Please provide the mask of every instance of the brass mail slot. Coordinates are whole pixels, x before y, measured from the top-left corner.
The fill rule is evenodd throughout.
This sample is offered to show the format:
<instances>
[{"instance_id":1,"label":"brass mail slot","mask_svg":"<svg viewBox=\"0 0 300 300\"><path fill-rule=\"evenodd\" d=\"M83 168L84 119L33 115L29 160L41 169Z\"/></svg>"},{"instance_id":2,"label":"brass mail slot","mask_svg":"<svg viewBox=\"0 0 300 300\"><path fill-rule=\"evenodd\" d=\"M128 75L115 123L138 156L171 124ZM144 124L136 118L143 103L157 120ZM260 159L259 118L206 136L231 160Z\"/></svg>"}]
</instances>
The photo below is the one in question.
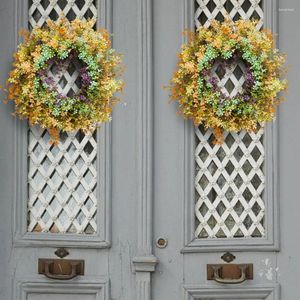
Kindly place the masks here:
<instances>
[{"instance_id":1,"label":"brass mail slot","mask_svg":"<svg viewBox=\"0 0 300 300\"><path fill-rule=\"evenodd\" d=\"M47 259L41 258L38 262L38 273L44 275L49 278L53 279L62 280L69 280L79 275L84 275L84 260L78 260L56 259Z\"/></svg>"},{"instance_id":2,"label":"brass mail slot","mask_svg":"<svg viewBox=\"0 0 300 300\"><path fill-rule=\"evenodd\" d=\"M253 264L208 264L207 267L207 280L213 280L219 283L228 284L236 284L241 283L247 280L253 280Z\"/></svg>"}]
</instances>

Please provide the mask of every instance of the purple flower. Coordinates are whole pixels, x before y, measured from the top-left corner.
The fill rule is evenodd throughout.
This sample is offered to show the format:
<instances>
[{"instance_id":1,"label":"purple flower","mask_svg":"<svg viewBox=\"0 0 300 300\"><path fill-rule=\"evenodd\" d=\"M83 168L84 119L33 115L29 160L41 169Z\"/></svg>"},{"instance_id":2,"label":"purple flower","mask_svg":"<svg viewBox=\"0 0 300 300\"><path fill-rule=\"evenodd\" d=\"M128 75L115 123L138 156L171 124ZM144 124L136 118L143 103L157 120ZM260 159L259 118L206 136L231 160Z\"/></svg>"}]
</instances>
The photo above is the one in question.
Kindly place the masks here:
<instances>
[{"instance_id":1,"label":"purple flower","mask_svg":"<svg viewBox=\"0 0 300 300\"><path fill-rule=\"evenodd\" d=\"M79 72L81 73L79 74L86 73L87 72L87 68L86 67L82 67Z\"/></svg>"},{"instance_id":2,"label":"purple flower","mask_svg":"<svg viewBox=\"0 0 300 300\"><path fill-rule=\"evenodd\" d=\"M254 78L251 72L247 72L246 74L245 72L245 80L249 82L253 82L254 80Z\"/></svg>"},{"instance_id":3,"label":"purple flower","mask_svg":"<svg viewBox=\"0 0 300 300\"><path fill-rule=\"evenodd\" d=\"M61 93L58 93L57 98L62 99L66 99L67 97Z\"/></svg>"},{"instance_id":4,"label":"purple flower","mask_svg":"<svg viewBox=\"0 0 300 300\"><path fill-rule=\"evenodd\" d=\"M90 85L91 81L91 79L88 73L86 72L82 72L80 76L81 76L81 82L84 87L85 85L85 87Z\"/></svg>"},{"instance_id":5,"label":"purple flower","mask_svg":"<svg viewBox=\"0 0 300 300\"><path fill-rule=\"evenodd\" d=\"M215 76L213 76L209 78L208 82L213 86L217 86L218 80Z\"/></svg>"},{"instance_id":6,"label":"purple flower","mask_svg":"<svg viewBox=\"0 0 300 300\"><path fill-rule=\"evenodd\" d=\"M245 101L249 101L250 100L250 96L248 95L243 95L243 100Z\"/></svg>"},{"instance_id":7,"label":"purple flower","mask_svg":"<svg viewBox=\"0 0 300 300\"><path fill-rule=\"evenodd\" d=\"M86 101L86 97L83 95L79 95L79 99L82 101Z\"/></svg>"},{"instance_id":8,"label":"purple flower","mask_svg":"<svg viewBox=\"0 0 300 300\"><path fill-rule=\"evenodd\" d=\"M41 76L39 77L45 76L46 72L45 70L39 70L38 72L38 76Z\"/></svg>"},{"instance_id":9,"label":"purple flower","mask_svg":"<svg viewBox=\"0 0 300 300\"><path fill-rule=\"evenodd\" d=\"M205 69L202 71L202 74L205 76L209 76L210 72L209 70Z\"/></svg>"},{"instance_id":10,"label":"purple flower","mask_svg":"<svg viewBox=\"0 0 300 300\"><path fill-rule=\"evenodd\" d=\"M49 86L53 86L55 83L54 79L52 77L48 76L47 76L45 77L44 78L44 82Z\"/></svg>"}]
</instances>

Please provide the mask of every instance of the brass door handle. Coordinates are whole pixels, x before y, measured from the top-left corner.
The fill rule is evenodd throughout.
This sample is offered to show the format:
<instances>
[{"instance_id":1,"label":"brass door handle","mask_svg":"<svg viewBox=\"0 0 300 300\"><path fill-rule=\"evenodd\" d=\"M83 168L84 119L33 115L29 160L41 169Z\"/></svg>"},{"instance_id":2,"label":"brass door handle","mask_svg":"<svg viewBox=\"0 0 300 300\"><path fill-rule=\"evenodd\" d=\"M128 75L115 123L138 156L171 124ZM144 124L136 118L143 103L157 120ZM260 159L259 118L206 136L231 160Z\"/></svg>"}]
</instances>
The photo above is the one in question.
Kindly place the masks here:
<instances>
[{"instance_id":1,"label":"brass door handle","mask_svg":"<svg viewBox=\"0 0 300 300\"><path fill-rule=\"evenodd\" d=\"M47 278L59 280L70 280L78 276L79 275L84 275L84 261L82 260L77 260L57 259L39 259L38 268L38 273L41 274L45 275Z\"/></svg>"},{"instance_id":2,"label":"brass door handle","mask_svg":"<svg viewBox=\"0 0 300 300\"><path fill-rule=\"evenodd\" d=\"M220 266L213 266L214 271L214 275L213 280L219 283L226 284L238 284L242 283L247 280L246 273L246 266L239 266L241 273L241 274L240 278L236 279L226 278L221 278L219 274L222 267Z\"/></svg>"}]
</instances>

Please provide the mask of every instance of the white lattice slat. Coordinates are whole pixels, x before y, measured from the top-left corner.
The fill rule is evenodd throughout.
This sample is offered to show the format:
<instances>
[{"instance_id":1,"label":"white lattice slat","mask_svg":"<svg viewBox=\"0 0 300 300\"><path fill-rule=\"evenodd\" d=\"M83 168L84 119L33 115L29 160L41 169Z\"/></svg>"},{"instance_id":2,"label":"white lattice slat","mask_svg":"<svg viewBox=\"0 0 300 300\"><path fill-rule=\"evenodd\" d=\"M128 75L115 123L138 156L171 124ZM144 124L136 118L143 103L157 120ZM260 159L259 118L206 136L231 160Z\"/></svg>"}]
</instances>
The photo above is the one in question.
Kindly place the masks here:
<instances>
[{"instance_id":1,"label":"white lattice slat","mask_svg":"<svg viewBox=\"0 0 300 300\"><path fill-rule=\"evenodd\" d=\"M96 132L92 135L85 135L79 132L61 134L61 141L58 146L54 146L49 143L50 137L47 130L35 127L28 130L28 210L28 232L37 232L92 234L97 233L97 211L98 207L96 195L97 181L97 147ZM34 0L29 2L29 28L43 26L48 19L57 20L64 15L71 21L77 17L81 19L94 18L96 23L97 13L96 0ZM55 63L49 66L46 76L53 80L58 92L64 96L72 96L80 91L81 86L79 70L83 66L77 59L61 61L59 66Z\"/></svg>"},{"instance_id":2,"label":"white lattice slat","mask_svg":"<svg viewBox=\"0 0 300 300\"><path fill-rule=\"evenodd\" d=\"M63 16L67 17L68 20L74 20L75 18L84 19L94 19L96 23L97 13L96 0L30 0L29 3L29 24L31 28L37 27L41 27L50 19L55 21L59 19Z\"/></svg>"},{"instance_id":3,"label":"white lattice slat","mask_svg":"<svg viewBox=\"0 0 300 300\"><path fill-rule=\"evenodd\" d=\"M263 138L264 131L263 127L256 133L248 133L244 131L237 133L225 133L225 142L221 145L215 145L212 130L205 130L200 126L196 131L196 147L195 151L196 173L195 179L196 197L195 213L196 219L195 238L234 238L261 237L265 236L265 204L263 198L263 194L265 186L264 161L265 157ZM195 23L196 28L202 26L209 27L211 21L216 19L222 22L226 16L234 20L254 18L258 20L258 29L263 26L263 0L196 0ZM242 92L245 79L244 75L246 67L242 60L233 61L220 72L219 68L222 63L216 62L212 68L212 74L217 80L218 85L224 95L228 97L233 97Z\"/></svg>"},{"instance_id":4,"label":"white lattice slat","mask_svg":"<svg viewBox=\"0 0 300 300\"><path fill-rule=\"evenodd\" d=\"M264 17L262 5L263 1L261 0L196 0L195 23L197 28L201 26L209 27L212 20L216 20L223 21L226 16L234 20L243 19L256 19L259 21L257 25L259 29L263 27L263 19Z\"/></svg>"},{"instance_id":5,"label":"white lattice slat","mask_svg":"<svg viewBox=\"0 0 300 300\"><path fill-rule=\"evenodd\" d=\"M262 169L264 160L264 147L262 142L263 128L257 133L249 133L245 132L237 133L226 133L225 142L223 145L215 145L213 142L214 138L212 130L205 130L201 127L196 129L197 141L198 141L195 153L196 166L196 190L198 196L195 209L198 223L195 233L197 237L203 238L206 237L249 237L251 236L260 237L264 236L265 232L263 225L265 206L262 196L265 184L265 177Z\"/></svg>"},{"instance_id":6,"label":"white lattice slat","mask_svg":"<svg viewBox=\"0 0 300 300\"><path fill-rule=\"evenodd\" d=\"M28 149L29 163L29 171L28 175L29 185L29 199L28 206L30 215L28 229L30 231L83 233L95 233L97 230L96 219L97 201L96 197L97 175L96 165L97 147L97 143L95 139L95 135L83 135L81 132L65 134L58 146L54 146L49 144L50 137L47 131L34 126L29 132L29 145Z\"/></svg>"}]
</instances>

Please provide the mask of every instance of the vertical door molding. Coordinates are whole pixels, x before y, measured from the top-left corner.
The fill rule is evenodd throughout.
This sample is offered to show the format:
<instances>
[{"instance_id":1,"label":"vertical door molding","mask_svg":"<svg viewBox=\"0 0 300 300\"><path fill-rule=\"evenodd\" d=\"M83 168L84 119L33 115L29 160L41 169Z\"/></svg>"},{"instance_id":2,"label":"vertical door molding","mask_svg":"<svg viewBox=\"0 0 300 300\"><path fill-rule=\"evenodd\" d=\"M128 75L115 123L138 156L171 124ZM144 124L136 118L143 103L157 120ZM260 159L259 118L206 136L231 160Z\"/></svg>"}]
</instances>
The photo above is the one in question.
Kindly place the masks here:
<instances>
[{"instance_id":1,"label":"vertical door molding","mask_svg":"<svg viewBox=\"0 0 300 300\"><path fill-rule=\"evenodd\" d=\"M137 128L138 144L137 149L138 175L137 222L137 255L132 261L136 277L136 300L151 300L151 272L155 272L155 267L158 261L152 252L152 215L153 195L152 191L153 179L152 180L153 172L152 156L153 142L153 100L152 45L152 0L137 0L138 11L137 15L138 31L138 106Z\"/></svg>"}]
</instances>

